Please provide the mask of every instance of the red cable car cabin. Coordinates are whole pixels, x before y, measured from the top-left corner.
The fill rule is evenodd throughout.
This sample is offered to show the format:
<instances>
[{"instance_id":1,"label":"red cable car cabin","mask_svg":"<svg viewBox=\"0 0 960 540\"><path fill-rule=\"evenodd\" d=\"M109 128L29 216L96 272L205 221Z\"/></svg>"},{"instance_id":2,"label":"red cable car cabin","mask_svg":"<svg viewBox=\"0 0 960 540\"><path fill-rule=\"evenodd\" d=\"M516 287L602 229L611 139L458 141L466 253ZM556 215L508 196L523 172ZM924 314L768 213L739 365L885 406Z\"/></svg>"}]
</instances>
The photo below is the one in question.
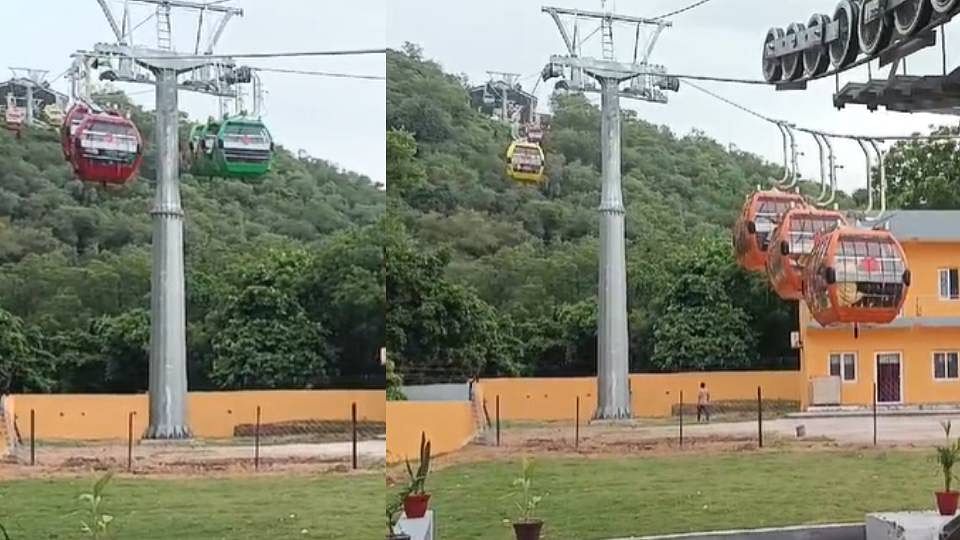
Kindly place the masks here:
<instances>
[{"instance_id":1,"label":"red cable car cabin","mask_svg":"<svg viewBox=\"0 0 960 540\"><path fill-rule=\"evenodd\" d=\"M804 298L814 318L823 326L839 323L863 323L886 324L897 318L903 306L910 283L910 276L905 255L899 243L889 231L867 230L844 226L817 237L808 263L804 269Z\"/></svg>"},{"instance_id":2,"label":"red cable car cabin","mask_svg":"<svg viewBox=\"0 0 960 540\"><path fill-rule=\"evenodd\" d=\"M98 113L87 115L73 136L73 146L70 159L79 178L85 182L118 185L125 184L135 177L142 161L142 140L138 131L131 121L119 115Z\"/></svg>"},{"instance_id":3,"label":"red cable car cabin","mask_svg":"<svg viewBox=\"0 0 960 540\"><path fill-rule=\"evenodd\" d=\"M799 207L806 207L806 202L801 195L773 190L756 192L746 200L743 211L734 228L734 245L738 262L744 269L761 272L765 271L768 248L771 236L777 224L788 210Z\"/></svg>"},{"instance_id":4,"label":"red cable car cabin","mask_svg":"<svg viewBox=\"0 0 960 540\"><path fill-rule=\"evenodd\" d=\"M766 270L772 286L781 298L787 300L800 300L802 296L803 269L813 249L816 238L819 234L829 232L837 227L846 225L846 220L841 213L833 211L825 211L812 208L795 208L786 213L772 235L768 252Z\"/></svg>"},{"instance_id":5,"label":"red cable car cabin","mask_svg":"<svg viewBox=\"0 0 960 540\"><path fill-rule=\"evenodd\" d=\"M85 105L81 103L75 103L68 111L64 117L63 125L61 125L60 132L61 143L65 159L70 160L72 145L73 147L73 137L85 118L90 112L89 108Z\"/></svg>"}]
</instances>

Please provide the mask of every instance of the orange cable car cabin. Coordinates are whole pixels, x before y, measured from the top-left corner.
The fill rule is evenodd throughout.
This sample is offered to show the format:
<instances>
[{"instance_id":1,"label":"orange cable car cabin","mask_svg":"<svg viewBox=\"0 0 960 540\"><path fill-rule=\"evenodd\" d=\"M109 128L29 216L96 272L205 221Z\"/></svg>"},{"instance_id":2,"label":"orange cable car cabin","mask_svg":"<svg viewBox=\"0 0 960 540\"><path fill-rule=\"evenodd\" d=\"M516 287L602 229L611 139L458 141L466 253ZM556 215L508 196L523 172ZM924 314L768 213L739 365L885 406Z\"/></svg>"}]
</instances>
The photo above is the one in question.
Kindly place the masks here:
<instances>
[{"instance_id":1,"label":"orange cable car cabin","mask_svg":"<svg viewBox=\"0 0 960 540\"><path fill-rule=\"evenodd\" d=\"M734 229L734 245L738 262L744 268L751 271L764 272L766 268L767 253L771 235L784 214L791 209L806 206L804 198L799 194L773 190L756 192L748 198Z\"/></svg>"},{"instance_id":2,"label":"orange cable car cabin","mask_svg":"<svg viewBox=\"0 0 960 540\"><path fill-rule=\"evenodd\" d=\"M135 125L129 119L114 113L87 114L72 136L72 145L70 160L78 177L85 182L109 185L124 185L136 176L143 158L141 136Z\"/></svg>"},{"instance_id":3,"label":"orange cable car cabin","mask_svg":"<svg viewBox=\"0 0 960 540\"><path fill-rule=\"evenodd\" d=\"M813 250L816 237L846 224L846 220L841 213L834 211L826 211L808 207L791 209L786 213L772 235L768 252L766 269L771 285L781 299L788 300L800 300L803 296L802 289L803 269Z\"/></svg>"},{"instance_id":4,"label":"orange cable car cabin","mask_svg":"<svg viewBox=\"0 0 960 540\"><path fill-rule=\"evenodd\" d=\"M861 323L888 324L897 318L904 304L910 283L910 274L904 252L899 243L889 231L861 229L845 226L818 236L803 274L803 295L813 317L823 326L844 323Z\"/></svg>"}]
</instances>

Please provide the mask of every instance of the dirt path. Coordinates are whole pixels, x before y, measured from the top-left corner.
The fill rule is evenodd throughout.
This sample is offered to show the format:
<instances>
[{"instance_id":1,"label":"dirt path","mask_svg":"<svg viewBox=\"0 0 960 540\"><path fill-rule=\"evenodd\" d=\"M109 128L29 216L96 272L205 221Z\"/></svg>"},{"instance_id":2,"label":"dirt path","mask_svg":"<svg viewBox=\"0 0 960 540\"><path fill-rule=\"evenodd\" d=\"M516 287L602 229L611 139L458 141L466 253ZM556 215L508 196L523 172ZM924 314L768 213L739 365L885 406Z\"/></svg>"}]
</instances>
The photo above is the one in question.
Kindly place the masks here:
<instances>
[{"instance_id":1,"label":"dirt path","mask_svg":"<svg viewBox=\"0 0 960 540\"><path fill-rule=\"evenodd\" d=\"M211 474L241 474L254 472L255 446L249 445L180 444L176 445L140 444L134 447L132 467L134 474L147 474L189 476L205 476ZM127 446L118 443L83 446L39 446L36 450L36 465L31 467L29 448L20 446L15 457L0 467L0 478L71 475L93 471L110 470L126 471L127 465ZM345 472L352 469L352 445L348 443L289 444L260 446L260 472L322 472L326 471ZM373 470L383 467L386 444L382 439L358 442L358 465L360 469Z\"/></svg>"}]
</instances>

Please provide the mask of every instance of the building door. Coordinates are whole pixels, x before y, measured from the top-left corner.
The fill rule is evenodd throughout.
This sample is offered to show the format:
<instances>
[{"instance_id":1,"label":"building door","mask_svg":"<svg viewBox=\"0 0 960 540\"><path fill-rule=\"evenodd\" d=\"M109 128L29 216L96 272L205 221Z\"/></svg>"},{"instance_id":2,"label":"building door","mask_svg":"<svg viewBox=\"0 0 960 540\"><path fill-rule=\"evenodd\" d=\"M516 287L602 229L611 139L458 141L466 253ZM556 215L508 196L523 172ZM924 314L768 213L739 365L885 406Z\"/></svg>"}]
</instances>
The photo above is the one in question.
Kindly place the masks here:
<instances>
[{"instance_id":1,"label":"building door","mask_svg":"<svg viewBox=\"0 0 960 540\"><path fill-rule=\"evenodd\" d=\"M878 403L900 403L902 400L901 389L901 357L899 353L882 353L876 355L877 391L877 399Z\"/></svg>"}]
</instances>

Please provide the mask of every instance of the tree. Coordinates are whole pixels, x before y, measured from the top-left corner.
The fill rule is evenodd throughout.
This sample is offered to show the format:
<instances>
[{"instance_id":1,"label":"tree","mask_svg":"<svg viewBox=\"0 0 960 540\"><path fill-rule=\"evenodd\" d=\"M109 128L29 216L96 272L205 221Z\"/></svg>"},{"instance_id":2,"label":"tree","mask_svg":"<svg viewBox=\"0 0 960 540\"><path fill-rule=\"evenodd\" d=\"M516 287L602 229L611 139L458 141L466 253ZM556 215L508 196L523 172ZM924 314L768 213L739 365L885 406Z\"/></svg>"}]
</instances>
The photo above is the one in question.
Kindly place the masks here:
<instances>
[{"instance_id":1,"label":"tree","mask_svg":"<svg viewBox=\"0 0 960 540\"><path fill-rule=\"evenodd\" d=\"M250 286L229 301L220 316L219 330L212 339L213 360L211 377L221 388L229 389L317 387L327 382L332 374L328 372L332 359L332 352L326 342L326 331L318 324L310 320L296 301L276 287Z\"/></svg>"},{"instance_id":2,"label":"tree","mask_svg":"<svg viewBox=\"0 0 960 540\"><path fill-rule=\"evenodd\" d=\"M329 331L328 341L337 358L336 370L341 380L359 383L367 381L382 388L384 368L380 365L379 352L385 341L386 280L384 257L384 232L385 222L382 218L378 224L342 232L333 236L318 249L303 277L301 303L310 317Z\"/></svg>"},{"instance_id":3,"label":"tree","mask_svg":"<svg viewBox=\"0 0 960 540\"><path fill-rule=\"evenodd\" d=\"M488 363L500 350L503 338L493 310L472 291L462 286L451 283L442 276L447 260L443 254L432 252L416 244L400 226L387 239L386 261L387 267L387 347L395 361L397 368L407 382L428 380L432 377L447 377L464 379L480 374Z\"/></svg>"},{"instance_id":4,"label":"tree","mask_svg":"<svg viewBox=\"0 0 960 540\"><path fill-rule=\"evenodd\" d=\"M112 392L139 392L148 390L150 333L150 322L149 313L142 309L135 309L116 316L105 316L98 319L92 324L92 337L100 346L100 354L104 361L105 367L104 380Z\"/></svg>"},{"instance_id":5,"label":"tree","mask_svg":"<svg viewBox=\"0 0 960 540\"><path fill-rule=\"evenodd\" d=\"M38 347L36 336L23 326L23 321L0 308L0 395L15 392L46 390L54 384L50 377L49 364L44 366L44 360L50 360Z\"/></svg>"},{"instance_id":6,"label":"tree","mask_svg":"<svg viewBox=\"0 0 960 540\"><path fill-rule=\"evenodd\" d=\"M685 275L678 280L667 295L665 312L654 324L655 347L651 361L658 370L667 371L734 369L749 367L756 359L756 339L745 312L731 304L725 292L719 283L705 276Z\"/></svg>"},{"instance_id":7,"label":"tree","mask_svg":"<svg viewBox=\"0 0 960 540\"><path fill-rule=\"evenodd\" d=\"M386 371L386 396L389 401L402 401L407 399L402 390L403 382L403 378L396 370L393 361L388 360L385 367Z\"/></svg>"},{"instance_id":8,"label":"tree","mask_svg":"<svg viewBox=\"0 0 960 540\"><path fill-rule=\"evenodd\" d=\"M960 140L934 140L932 141L900 141L888 152L885 161L889 200L888 205L899 208L912 209L929 209L936 210L960 208ZM960 132L958 128L944 126L933 131L932 135L956 135ZM874 185L879 186L879 173L875 173Z\"/></svg>"}]
</instances>

